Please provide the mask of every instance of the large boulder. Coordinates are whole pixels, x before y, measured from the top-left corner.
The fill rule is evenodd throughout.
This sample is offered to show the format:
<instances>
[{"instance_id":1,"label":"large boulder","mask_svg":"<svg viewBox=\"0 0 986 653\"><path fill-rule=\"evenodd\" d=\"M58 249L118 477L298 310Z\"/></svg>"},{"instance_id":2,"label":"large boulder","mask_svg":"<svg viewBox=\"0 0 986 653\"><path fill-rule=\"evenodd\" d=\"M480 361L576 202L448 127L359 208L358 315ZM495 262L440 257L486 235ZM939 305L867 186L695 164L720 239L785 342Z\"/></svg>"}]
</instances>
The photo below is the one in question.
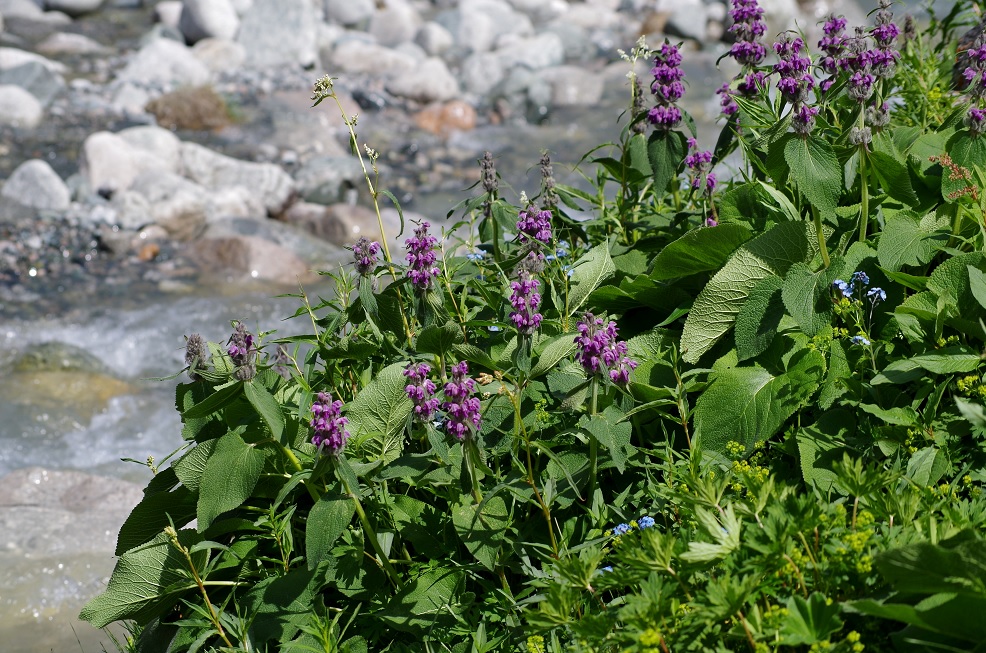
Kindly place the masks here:
<instances>
[{"instance_id":1,"label":"large boulder","mask_svg":"<svg viewBox=\"0 0 986 653\"><path fill-rule=\"evenodd\" d=\"M311 0L256 0L242 17L237 40L247 50L246 66L254 68L266 68L286 65L307 67L317 62L317 20Z\"/></svg>"},{"instance_id":2,"label":"large boulder","mask_svg":"<svg viewBox=\"0 0 986 653\"><path fill-rule=\"evenodd\" d=\"M223 236L202 238L195 240L189 251L191 258L208 271L225 275L233 273L252 278L286 284L294 284L309 277L308 266L296 255L287 248L256 236Z\"/></svg>"},{"instance_id":3,"label":"large boulder","mask_svg":"<svg viewBox=\"0 0 986 653\"><path fill-rule=\"evenodd\" d=\"M108 132L97 132L88 136L81 147L79 165L81 174L91 190L112 193L128 189L136 178L144 172L178 172L181 163L168 155L160 156L167 149L145 149L131 143L135 136L126 137Z\"/></svg>"},{"instance_id":4,"label":"large boulder","mask_svg":"<svg viewBox=\"0 0 986 653\"><path fill-rule=\"evenodd\" d=\"M9 126L26 129L33 129L39 125L43 116L43 107L39 100L26 90L19 86L4 84L0 86L0 126Z\"/></svg>"},{"instance_id":5,"label":"large boulder","mask_svg":"<svg viewBox=\"0 0 986 653\"><path fill-rule=\"evenodd\" d=\"M406 0L385 0L381 7L375 12L371 18L368 31L381 45L392 47L407 42L413 39L417 30L422 21L416 9Z\"/></svg>"},{"instance_id":6,"label":"large boulder","mask_svg":"<svg viewBox=\"0 0 986 653\"><path fill-rule=\"evenodd\" d=\"M209 202L208 193L204 188L178 175L167 173L152 173L143 174L136 178L131 187L131 192L140 194L148 203L148 222L158 225L166 230L171 237L180 240L189 240L198 235L205 227Z\"/></svg>"},{"instance_id":7,"label":"large boulder","mask_svg":"<svg viewBox=\"0 0 986 653\"><path fill-rule=\"evenodd\" d=\"M328 23L351 27L368 21L376 9L374 0L325 0L324 7L325 18Z\"/></svg>"},{"instance_id":8,"label":"large boulder","mask_svg":"<svg viewBox=\"0 0 986 653\"><path fill-rule=\"evenodd\" d=\"M130 145L156 157L164 163L169 171L181 173L181 141L174 133L167 129L151 125L139 125L122 130L116 134Z\"/></svg>"},{"instance_id":9,"label":"large boulder","mask_svg":"<svg viewBox=\"0 0 986 653\"><path fill-rule=\"evenodd\" d=\"M18 66L0 71L0 84L10 84L22 87L36 97L46 107L66 86L65 82L61 75L38 61L29 61Z\"/></svg>"},{"instance_id":10,"label":"large boulder","mask_svg":"<svg viewBox=\"0 0 986 653\"><path fill-rule=\"evenodd\" d=\"M515 11L505 0L462 0L456 11L444 12L436 16L436 21L443 25L455 38L457 47L465 53L490 51L495 47L499 39L508 34L514 34L526 36L535 34L531 20L525 14Z\"/></svg>"},{"instance_id":11,"label":"large boulder","mask_svg":"<svg viewBox=\"0 0 986 653\"><path fill-rule=\"evenodd\" d=\"M323 65L330 70L349 73L367 73L373 75L401 74L411 70L414 66L413 60L405 54L372 42L358 38L346 38L337 42Z\"/></svg>"},{"instance_id":12,"label":"large boulder","mask_svg":"<svg viewBox=\"0 0 986 653\"><path fill-rule=\"evenodd\" d=\"M240 20L230 0L184 0L178 26L186 41L193 44L207 38L216 38L232 40L238 31Z\"/></svg>"},{"instance_id":13,"label":"large boulder","mask_svg":"<svg viewBox=\"0 0 986 653\"><path fill-rule=\"evenodd\" d=\"M604 79L600 74L584 68L575 66L559 66L538 71L538 77L551 88L551 104L556 107L567 106L591 106L597 104L602 98L604 87Z\"/></svg>"},{"instance_id":14,"label":"large boulder","mask_svg":"<svg viewBox=\"0 0 986 653\"><path fill-rule=\"evenodd\" d=\"M189 48L182 44L168 38L157 38L144 45L133 57L118 75L119 80L144 85L154 83L178 86L196 86L208 84L211 77L210 70L199 59L194 56Z\"/></svg>"},{"instance_id":15,"label":"large boulder","mask_svg":"<svg viewBox=\"0 0 986 653\"><path fill-rule=\"evenodd\" d=\"M424 103L449 100L457 96L460 91L458 82L441 59L434 57L430 57L406 73L395 75L387 85L387 90L395 96L411 99Z\"/></svg>"},{"instance_id":16,"label":"large boulder","mask_svg":"<svg viewBox=\"0 0 986 653\"><path fill-rule=\"evenodd\" d=\"M295 184L289 175L276 165L267 163L246 162L223 155L197 144L185 142L181 147L184 175L208 189L216 189L242 186L252 193L270 214L276 214L282 211L292 199L295 191Z\"/></svg>"},{"instance_id":17,"label":"large boulder","mask_svg":"<svg viewBox=\"0 0 986 653\"><path fill-rule=\"evenodd\" d=\"M14 170L3 186L1 194L24 205L39 209L63 210L68 208L71 200L70 191L63 181L45 161L38 159L33 159L23 163Z\"/></svg>"},{"instance_id":18,"label":"large boulder","mask_svg":"<svg viewBox=\"0 0 986 653\"><path fill-rule=\"evenodd\" d=\"M56 32L47 37L37 45L38 52L50 55L67 55L71 54L80 55L104 55L112 53L111 49L104 46L93 39L83 35L69 32Z\"/></svg>"},{"instance_id":19,"label":"large boulder","mask_svg":"<svg viewBox=\"0 0 986 653\"><path fill-rule=\"evenodd\" d=\"M317 156L305 163L295 176L301 196L308 202L326 205L346 201L348 193L357 189L364 183L363 171L359 160L351 156Z\"/></svg>"},{"instance_id":20,"label":"large boulder","mask_svg":"<svg viewBox=\"0 0 986 653\"><path fill-rule=\"evenodd\" d=\"M6 70L17 67L30 62L36 62L48 68L53 72L61 74L67 73L68 69L65 65L37 54L16 48L6 47L0 47L0 70Z\"/></svg>"},{"instance_id":21,"label":"large boulder","mask_svg":"<svg viewBox=\"0 0 986 653\"><path fill-rule=\"evenodd\" d=\"M197 42L192 49L193 54L214 73L229 72L240 69L246 58L246 50L240 43L214 38L207 38Z\"/></svg>"}]
</instances>

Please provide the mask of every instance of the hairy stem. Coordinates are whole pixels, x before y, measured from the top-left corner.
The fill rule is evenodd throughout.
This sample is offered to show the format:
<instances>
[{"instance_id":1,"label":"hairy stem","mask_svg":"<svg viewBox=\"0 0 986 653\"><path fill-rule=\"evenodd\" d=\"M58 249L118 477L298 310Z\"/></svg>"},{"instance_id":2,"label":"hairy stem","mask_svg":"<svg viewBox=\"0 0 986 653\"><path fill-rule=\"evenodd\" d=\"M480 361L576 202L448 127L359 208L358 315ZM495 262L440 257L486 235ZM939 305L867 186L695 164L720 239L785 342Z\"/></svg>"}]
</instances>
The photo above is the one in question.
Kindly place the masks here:
<instances>
[{"instance_id":1,"label":"hairy stem","mask_svg":"<svg viewBox=\"0 0 986 653\"><path fill-rule=\"evenodd\" d=\"M398 589L402 588L403 584L396 570L387 556L383 552L378 539L358 496L351 488L345 476L337 471L337 476L342 483L347 496L353 501L354 507L363 529L365 537L369 540L372 547L377 555L377 564L386 572L391 583Z\"/></svg>"},{"instance_id":2,"label":"hairy stem","mask_svg":"<svg viewBox=\"0 0 986 653\"><path fill-rule=\"evenodd\" d=\"M589 439L589 486L587 498L591 503L594 494L597 482L598 460L598 443L594 436L590 434ZM598 377L594 375L591 381L590 417L596 415L598 407Z\"/></svg>"}]
</instances>

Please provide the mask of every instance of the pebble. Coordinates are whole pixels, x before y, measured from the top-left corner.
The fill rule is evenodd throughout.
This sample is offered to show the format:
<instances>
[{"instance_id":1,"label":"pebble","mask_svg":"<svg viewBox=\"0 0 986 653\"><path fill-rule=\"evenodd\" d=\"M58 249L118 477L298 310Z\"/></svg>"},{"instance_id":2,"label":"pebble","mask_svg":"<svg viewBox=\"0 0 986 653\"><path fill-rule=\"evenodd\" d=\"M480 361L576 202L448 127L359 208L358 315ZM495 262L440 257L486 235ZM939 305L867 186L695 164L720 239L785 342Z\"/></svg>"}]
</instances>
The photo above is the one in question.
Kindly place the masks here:
<instances>
[{"instance_id":1,"label":"pebble","mask_svg":"<svg viewBox=\"0 0 986 653\"><path fill-rule=\"evenodd\" d=\"M25 129L34 129L40 124L44 111L41 102L29 92L19 86L7 84L0 84L0 125L10 126Z\"/></svg>"}]
</instances>

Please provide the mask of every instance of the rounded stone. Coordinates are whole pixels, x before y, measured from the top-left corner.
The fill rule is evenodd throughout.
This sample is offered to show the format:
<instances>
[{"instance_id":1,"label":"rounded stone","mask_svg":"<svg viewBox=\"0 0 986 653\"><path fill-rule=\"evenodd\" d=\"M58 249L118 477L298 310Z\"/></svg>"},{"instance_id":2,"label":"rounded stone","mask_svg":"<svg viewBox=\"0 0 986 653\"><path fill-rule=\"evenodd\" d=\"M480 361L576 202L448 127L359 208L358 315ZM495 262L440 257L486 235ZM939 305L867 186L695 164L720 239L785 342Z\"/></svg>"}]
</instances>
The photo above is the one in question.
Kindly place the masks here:
<instances>
[{"instance_id":1,"label":"rounded stone","mask_svg":"<svg viewBox=\"0 0 986 653\"><path fill-rule=\"evenodd\" d=\"M9 126L26 129L33 129L39 125L43 116L43 107L39 100L28 91L18 86L5 84L0 86L0 125Z\"/></svg>"},{"instance_id":2,"label":"rounded stone","mask_svg":"<svg viewBox=\"0 0 986 653\"><path fill-rule=\"evenodd\" d=\"M1 192L4 196L12 199L24 205L39 209L64 210L69 207L71 199L70 191L64 182L44 160L34 159L23 163L15 169L4 184Z\"/></svg>"}]
</instances>

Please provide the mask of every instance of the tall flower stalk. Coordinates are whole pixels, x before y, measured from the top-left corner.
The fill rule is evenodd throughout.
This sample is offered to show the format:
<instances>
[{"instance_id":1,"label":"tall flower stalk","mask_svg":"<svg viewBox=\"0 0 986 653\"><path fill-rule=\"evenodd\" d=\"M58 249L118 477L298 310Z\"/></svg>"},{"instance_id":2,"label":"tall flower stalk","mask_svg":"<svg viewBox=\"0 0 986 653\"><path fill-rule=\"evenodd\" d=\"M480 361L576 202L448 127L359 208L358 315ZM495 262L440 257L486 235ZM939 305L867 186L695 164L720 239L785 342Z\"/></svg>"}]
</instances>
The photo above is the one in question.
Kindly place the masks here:
<instances>
[{"instance_id":1,"label":"tall flower stalk","mask_svg":"<svg viewBox=\"0 0 986 653\"><path fill-rule=\"evenodd\" d=\"M676 103L685 95L685 88L683 83L684 73L681 69L682 57L678 47L666 41L655 55L655 65L652 69L654 80L651 85L651 91L658 103L648 111L648 119L658 130L669 131L677 127L682 119L682 114Z\"/></svg>"}]
</instances>

